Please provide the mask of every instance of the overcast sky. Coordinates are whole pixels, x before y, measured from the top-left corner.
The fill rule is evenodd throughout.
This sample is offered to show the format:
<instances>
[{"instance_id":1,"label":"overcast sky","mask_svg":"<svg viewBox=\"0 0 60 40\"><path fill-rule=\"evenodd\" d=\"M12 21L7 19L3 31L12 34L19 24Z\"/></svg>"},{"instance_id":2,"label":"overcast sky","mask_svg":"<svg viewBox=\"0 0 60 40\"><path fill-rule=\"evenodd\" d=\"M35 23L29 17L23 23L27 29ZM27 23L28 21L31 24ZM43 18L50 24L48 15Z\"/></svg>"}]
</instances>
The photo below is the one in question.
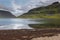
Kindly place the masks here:
<instances>
[{"instance_id":1,"label":"overcast sky","mask_svg":"<svg viewBox=\"0 0 60 40\"><path fill-rule=\"evenodd\" d=\"M0 6L2 6L6 8L10 8L8 9L12 8L10 9L14 11L11 11L13 15L14 14L16 16L22 15L24 13L29 11L30 9L35 8L41 6L45 6L50 4L56 1L60 1L58 0L0 0Z\"/></svg>"}]
</instances>

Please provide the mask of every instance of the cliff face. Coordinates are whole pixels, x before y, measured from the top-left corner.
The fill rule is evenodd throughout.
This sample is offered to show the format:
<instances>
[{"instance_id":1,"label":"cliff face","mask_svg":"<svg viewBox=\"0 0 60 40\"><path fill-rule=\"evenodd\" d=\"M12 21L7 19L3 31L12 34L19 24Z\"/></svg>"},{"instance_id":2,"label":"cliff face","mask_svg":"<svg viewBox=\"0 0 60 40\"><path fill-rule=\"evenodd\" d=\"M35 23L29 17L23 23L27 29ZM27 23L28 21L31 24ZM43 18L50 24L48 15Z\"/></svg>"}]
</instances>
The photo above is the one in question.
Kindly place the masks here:
<instances>
[{"instance_id":1,"label":"cliff face","mask_svg":"<svg viewBox=\"0 0 60 40\"><path fill-rule=\"evenodd\" d=\"M15 18L14 14L13 16L9 11L6 11L0 10L0 18Z\"/></svg>"}]
</instances>

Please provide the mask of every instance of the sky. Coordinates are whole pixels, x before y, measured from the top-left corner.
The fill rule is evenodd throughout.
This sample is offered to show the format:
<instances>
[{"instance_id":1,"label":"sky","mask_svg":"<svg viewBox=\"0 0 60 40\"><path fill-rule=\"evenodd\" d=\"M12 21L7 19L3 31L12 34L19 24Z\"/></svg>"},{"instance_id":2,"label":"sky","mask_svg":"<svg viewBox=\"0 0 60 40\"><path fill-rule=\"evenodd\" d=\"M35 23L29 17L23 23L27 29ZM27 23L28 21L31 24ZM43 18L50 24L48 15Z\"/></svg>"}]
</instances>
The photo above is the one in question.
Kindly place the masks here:
<instances>
[{"instance_id":1,"label":"sky","mask_svg":"<svg viewBox=\"0 0 60 40\"><path fill-rule=\"evenodd\" d=\"M18 16L23 14L34 8L42 6L46 6L52 4L54 2L59 1L60 3L60 0L0 0L0 11L2 9L10 11L13 15Z\"/></svg>"}]
</instances>

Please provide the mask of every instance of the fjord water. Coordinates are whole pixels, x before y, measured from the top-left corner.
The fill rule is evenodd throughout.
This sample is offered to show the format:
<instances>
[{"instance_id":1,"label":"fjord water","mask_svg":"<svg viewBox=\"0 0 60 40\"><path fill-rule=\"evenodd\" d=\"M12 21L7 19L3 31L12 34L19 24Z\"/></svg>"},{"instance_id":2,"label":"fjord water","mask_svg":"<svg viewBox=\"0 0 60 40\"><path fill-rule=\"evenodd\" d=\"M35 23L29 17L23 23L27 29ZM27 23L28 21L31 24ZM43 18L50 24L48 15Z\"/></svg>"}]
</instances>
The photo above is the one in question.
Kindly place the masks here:
<instances>
[{"instance_id":1,"label":"fjord water","mask_svg":"<svg viewBox=\"0 0 60 40\"><path fill-rule=\"evenodd\" d=\"M0 30L4 30L17 29L34 29L32 28L27 24L35 24L44 23L40 21L41 22L37 21L40 19L36 20L38 19L26 19L14 18L0 18Z\"/></svg>"}]
</instances>

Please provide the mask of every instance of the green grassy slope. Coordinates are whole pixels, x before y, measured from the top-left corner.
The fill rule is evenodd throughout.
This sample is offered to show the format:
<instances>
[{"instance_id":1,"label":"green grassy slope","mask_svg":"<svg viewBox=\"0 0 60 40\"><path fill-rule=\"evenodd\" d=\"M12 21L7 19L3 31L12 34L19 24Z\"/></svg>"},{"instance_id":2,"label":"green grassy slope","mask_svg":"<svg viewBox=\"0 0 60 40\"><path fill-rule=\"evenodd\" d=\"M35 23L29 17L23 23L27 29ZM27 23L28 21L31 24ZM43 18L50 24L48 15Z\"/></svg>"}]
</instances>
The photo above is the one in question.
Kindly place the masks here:
<instances>
[{"instance_id":1,"label":"green grassy slope","mask_svg":"<svg viewBox=\"0 0 60 40\"><path fill-rule=\"evenodd\" d=\"M54 2L53 4L46 6L36 8L29 10L29 12L17 17L18 18L56 18L57 19L58 18L59 20L60 16L60 3L58 2Z\"/></svg>"}]
</instances>

